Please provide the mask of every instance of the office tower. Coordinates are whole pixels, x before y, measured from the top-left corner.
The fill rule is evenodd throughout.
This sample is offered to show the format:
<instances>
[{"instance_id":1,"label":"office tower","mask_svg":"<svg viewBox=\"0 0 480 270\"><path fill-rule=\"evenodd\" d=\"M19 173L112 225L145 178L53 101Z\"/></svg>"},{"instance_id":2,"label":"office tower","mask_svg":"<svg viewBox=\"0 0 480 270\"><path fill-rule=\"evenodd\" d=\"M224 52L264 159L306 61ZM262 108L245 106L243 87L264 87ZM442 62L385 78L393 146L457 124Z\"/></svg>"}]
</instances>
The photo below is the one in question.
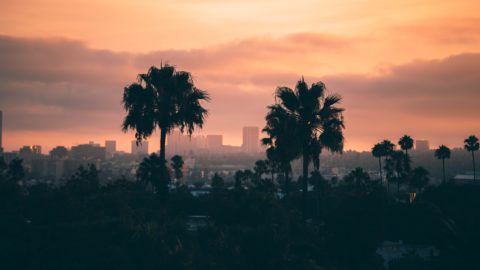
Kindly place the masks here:
<instances>
[{"instance_id":1,"label":"office tower","mask_svg":"<svg viewBox=\"0 0 480 270\"><path fill-rule=\"evenodd\" d=\"M148 155L148 141L143 141L137 145L137 140L136 142L135 140L131 142L131 154L134 155Z\"/></svg>"},{"instance_id":2,"label":"office tower","mask_svg":"<svg viewBox=\"0 0 480 270\"><path fill-rule=\"evenodd\" d=\"M3 114L1 110L0 111L0 153L4 152L3 151L2 136L3 128Z\"/></svg>"},{"instance_id":3,"label":"office tower","mask_svg":"<svg viewBox=\"0 0 480 270\"><path fill-rule=\"evenodd\" d=\"M247 153L257 153L259 150L259 128L257 127L243 127L243 137L242 150Z\"/></svg>"},{"instance_id":4,"label":"office tower","mask_svg":"<svg viewBox=\"0 0 480 270\"><path fill-rule=\"evenodd\" d=\"M430 149L429 146L429 141L427 140L416 140L416 146L415 150L420 151L428 151Z\"/></svg>"},{"instance_id":5,"label":"office tower","mask_svg":"<svg viewBox=\"0 0 480 270\"><path fill-rule=\"evenodd\" d=\"M112 158L114 155L116 151L116 141L114 140L106 140L105 143L106 157L108 158Z\"/></svg>"},{"instance_id":6,"label":"office tower","mask_svg":"<svg viewBox=\"0 0 480 270\"><path fill-rule=\"evenodd\" d=\"M207 148L211 151L220 151L223 145L223 136L221 135L208 135L206 136L207 142Z\"/></svg>"}]
</instances>

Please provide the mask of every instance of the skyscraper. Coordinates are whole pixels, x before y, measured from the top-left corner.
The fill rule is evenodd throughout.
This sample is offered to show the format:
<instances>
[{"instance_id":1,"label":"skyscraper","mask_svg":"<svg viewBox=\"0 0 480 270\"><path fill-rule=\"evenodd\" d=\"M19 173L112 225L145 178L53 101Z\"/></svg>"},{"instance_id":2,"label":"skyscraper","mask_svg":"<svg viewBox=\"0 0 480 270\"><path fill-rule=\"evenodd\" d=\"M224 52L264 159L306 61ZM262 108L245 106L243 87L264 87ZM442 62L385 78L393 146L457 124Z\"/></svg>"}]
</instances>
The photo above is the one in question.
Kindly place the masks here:
<instances>
[{"instance_id":1,"label":"skyscraper","mask_svg":"<svg viewBox=\"0 0 480 270\"><path fill-rule=\"evenodd\" d=\"M3 127L3 114L1 110L0 111L0 153L4 152L3 151L2 137Z\"/></svg>"},{"instance_id":2,"label":"skyscraper","mask_svg":"<svg viewBox=\"0 0 480 270\"><path fill-rule=\"evenodd\" d=\"M259 129L260 128L251 126L252 127L243 127L243 137L242 150L247 153L257 153L259 150Z\"/></svg>"},{"instance_id":3,"label":"skyscraper","mask_svg":"<svg viewBox=\"0 0 480 270\"><path fill-rule=\"evenodd\" d=\"M134 155L148 155L148 141L142 141L140 145L139 143L137 146L137 142L134 139L131 143L131 154Z\"/></svg>"},{"instance_id":4,"label":"skyscraper","mask_svg":"<svg viewBox=\"0 0 480 270\"><path fill-rule=\"evenodd\" d=\"M114 155L116 151L116 141L114 140L107 140L105 141L106 157L108 158L112 158Z\"/></svg>"}]
</instances>

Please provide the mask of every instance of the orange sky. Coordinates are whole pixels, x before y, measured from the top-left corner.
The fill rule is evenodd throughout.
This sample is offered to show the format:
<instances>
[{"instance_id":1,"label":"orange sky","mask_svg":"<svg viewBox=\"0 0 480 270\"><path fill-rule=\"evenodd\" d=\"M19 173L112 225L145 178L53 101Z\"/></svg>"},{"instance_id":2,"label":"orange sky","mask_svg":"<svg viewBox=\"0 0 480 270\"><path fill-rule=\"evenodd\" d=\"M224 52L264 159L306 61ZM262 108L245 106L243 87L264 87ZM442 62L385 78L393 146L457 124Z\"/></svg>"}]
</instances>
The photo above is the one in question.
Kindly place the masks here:
<instances>
[{"instance_id":1,"label":"orange sky","mask_svg":"<svg viewBox=\"0 0 480 270\"><path fill-rule=\"evenodd\" d=\"M319 80L325 81L329 90L343 95L347 128L347 148L365 150L380 139L388 138L395 140L405 133L420 139L430 139L433 145L443 143L457 147L468 134L480 134L478 101L480 97L480 18L478 1L327 1L237 0L115 1L19 1L3 0L0 4L0 109L4 111L4 142L6 150L14 150L25 144L42 144L47 149L58 144L68 145L96 140L117 139L120 149L127 150L133 134L122 134L119 127L124 114L120 105L123 87L134 80L137 73L146 71L148 67L166 61L192 73L197 85L211 93L213 101L207 105L211 113L202 134L222 133L227 144L241 144L241 126L256 125L262 127L267 105L273 102L273 90L280 85L292 86L303 74L309 83ZM156 136L151 142L151 150L159 149Z\"/></svg>"}]
</instances>

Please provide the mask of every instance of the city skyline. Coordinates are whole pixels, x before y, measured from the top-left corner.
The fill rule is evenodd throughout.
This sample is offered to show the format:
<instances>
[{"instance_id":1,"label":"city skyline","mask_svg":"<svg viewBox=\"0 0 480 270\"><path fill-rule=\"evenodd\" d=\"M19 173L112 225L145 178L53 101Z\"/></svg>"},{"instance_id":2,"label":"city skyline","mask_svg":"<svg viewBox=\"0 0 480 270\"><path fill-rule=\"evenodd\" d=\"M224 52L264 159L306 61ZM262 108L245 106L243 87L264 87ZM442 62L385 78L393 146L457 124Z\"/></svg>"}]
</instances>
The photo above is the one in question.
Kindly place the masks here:
<instances>
[{"instance_id":1,"label":"city skyline","mask_svg":"<svg viewBox=\"0 0 480 270\"><path fill-rule=\"evenodd\" d=\"M4 21L0 27L0 108L4 113L4 145L7 152L27 144L39 144L31 139L38 138L47 150L57 144L69 145L112 138L118 142L119 149L128 150L132 133L122 134L120 130L123 114L120 104L123 88L151 66L168 63L191 73L197 86L208 91L213 99L206 105L209 115L202 131L196 135L223 134L224 144L240 146L242 142L241 127L249 125L264 127L267 107L275 102L273 96L276 86L292 87L302 75L309 82L324 81L328 92L342 94L346 129L345 149L367 150L379 140L399 138L407 133L415 138L429 138L432 146L443 144L459 148L465 136L480 133L480 123L475 117L480 114L478 103L480 79L476 72L480 67L480 38L478 4L474 1L441 2L429 0L425 1L380 2L372 0L359 2L345 0L334 3L320 3L310 0L302 0L294 4L288 1L207 1L183 1L176 3L165 1L137 1L135 5L113 1L102 4L77 1L61 4L51 1L29 0L27 5L9 0L3 4L0 13ZM151 149L158 149L157 133L151 139ZM157 18L158 11L167 11L168 16ZM125 14L134 19L125 21Z\"/></svg>"}]
</instances>

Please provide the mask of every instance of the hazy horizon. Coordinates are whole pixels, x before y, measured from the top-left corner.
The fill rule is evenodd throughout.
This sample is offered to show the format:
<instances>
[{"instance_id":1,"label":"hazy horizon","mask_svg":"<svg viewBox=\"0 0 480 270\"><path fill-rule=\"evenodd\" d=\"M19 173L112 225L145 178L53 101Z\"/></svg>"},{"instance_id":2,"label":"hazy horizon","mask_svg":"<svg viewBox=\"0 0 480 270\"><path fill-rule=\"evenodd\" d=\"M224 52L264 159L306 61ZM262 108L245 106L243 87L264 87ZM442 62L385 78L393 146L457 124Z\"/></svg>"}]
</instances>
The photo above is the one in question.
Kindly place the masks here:
<instances>
[{"instance_id":1,"label":"hazy horizon","mask_svg":"<svg viewBox=\"0 0 480 270\"><path fill-rule=\"evenodd\" d=\"M379 1L320 3L310 0L297 1L293 4L287 1L175 1L139 1L134 4L109 1L99 3L42 1L33 0L20 4L12 0L2 3L0 26L0 109L4 114L3 138L5 151L17 150L24 145L41 144L44 152L57 145L69 146L92 141L103 144L105 140L116 140L118 150L129 151L133 133L123 134L120 127L125 113L121 105L123 89L151 66L169 63L192 74L196 85L210 93L212 101L204 106L210 111L204 129L194 134L223 134L224 144L240 146L243 126L256 126L263 129L266 107L274 102L274 91L277 86L293 86L303 75L309 84L319 81L325 82L329 92L342 94L346 129L346 150L369 150L378 140L389 139L396 143L405 133L416 139L428 139L432 148L444 143L451 147L461 147L464 139L471 134L480 134L479 105L480 35L478 5L475 1L460 1L453 3L439 3L435 1L404 1L395 4ZM159 150L158 131L149 141L150 152Z\"/></svg>"}]
</instances>

